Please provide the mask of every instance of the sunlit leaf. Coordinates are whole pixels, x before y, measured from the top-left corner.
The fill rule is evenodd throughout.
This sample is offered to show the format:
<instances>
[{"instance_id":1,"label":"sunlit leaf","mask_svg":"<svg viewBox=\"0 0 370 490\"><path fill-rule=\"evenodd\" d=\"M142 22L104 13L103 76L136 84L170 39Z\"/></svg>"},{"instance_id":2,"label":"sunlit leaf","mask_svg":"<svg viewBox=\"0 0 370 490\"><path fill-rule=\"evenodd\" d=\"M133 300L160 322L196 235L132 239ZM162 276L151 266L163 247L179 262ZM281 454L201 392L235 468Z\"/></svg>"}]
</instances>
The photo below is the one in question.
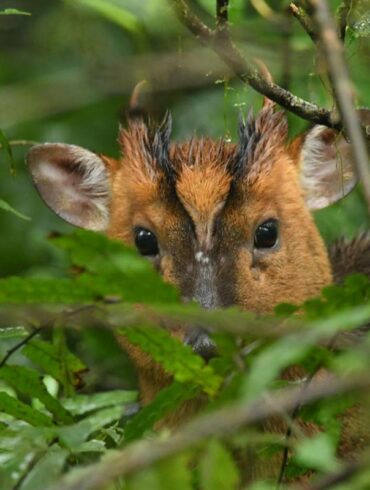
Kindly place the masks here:
<instances>
[{"instance_id":1,"label":"sunlit leaf","mask_svg":"<svg viewBox=\"0 0 370 490\"><path fill-rule=\"evenodd\" d=\"M64 386L70 384L74 387L79 387L81 384L81 376L87 369L86 365L76 356L68 350L61 353L56 345L37 339L30 342L22 349L22 353L35 364L58 381Z\"/></svg>"},{"instance_id":2,"label":"sunlit leaf","mask_svg":"<svg viewBox=\"0 0 370 490\"><path fill-rule=\"evenodd\" d=\"M24 421L32 425L37 426L43 426L48 427L52 425L52 421L50 417L49 417L37 410L11 396L4 392L0 392L0 411Z\"/></svg>"},{"instance_id":3,"label":"sunlit leaf","mask_svg":"<svg viewBox=\"0 0 370 490\"><path fill-rule=\"evenodd\" d=\"M200 464L201 486L202 490L234 490L238 488L239 476L238 470L232 456L222 443L214 439L213 438L207 445L201 459Z\"/></svg>"},{"instance_id":4,"label":"sunlit leaf","mask_svg":"<svg viewBox=\"0 0 370 490\"><path fill-rule=\"evenodd\" d=\"M73 398L69 398L61 401L65 408L75 415L80 415L103 408L116 405L122 406L133 403L137 400L137 391L115 390L113 391L108 391L100 393L95 393L88 395L83 394L74 396Z\"/></svg>"},{"instance_id":5,"label":"sunlit leaf","mask_svg":"<svg viewBox=\"0 0 370 490\"><path fill-rule=\"evenodd\" d=\"M13 8L8 8L1 11L0 10L0 15L23 15L30 16L31 14L31 13L17 9Z\"/></svg>"},{"instance_id":6,"label":"sunlit leaf","mask_svg":"<svg viewBox=\"0 0 370 490\"><path fill-rule=\"evenodd\" d=\"M52 413L57 422L68 424L73 422L73 417L61 404L58 400L49 394L45 386L39 373L25 366L5 365L0 370L0 379L4 380L14 389L23 394L36 398L43 403L48 410Z\"/></svg>"}]
</instances>

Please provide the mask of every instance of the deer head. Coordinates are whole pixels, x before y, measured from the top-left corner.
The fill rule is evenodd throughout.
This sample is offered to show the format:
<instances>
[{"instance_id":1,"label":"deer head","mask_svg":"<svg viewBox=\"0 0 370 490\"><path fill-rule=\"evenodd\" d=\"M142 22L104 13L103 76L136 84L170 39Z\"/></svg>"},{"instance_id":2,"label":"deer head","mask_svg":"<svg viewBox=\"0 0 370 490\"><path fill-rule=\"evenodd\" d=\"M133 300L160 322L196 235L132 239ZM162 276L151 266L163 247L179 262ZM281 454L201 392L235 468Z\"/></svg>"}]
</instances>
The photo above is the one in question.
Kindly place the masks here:
<instances>
[{"instance_id":1,"label":"deer head","mask_svg":"<svg viewBox=\"0 0 370 490\"><path fill-rule=\"evenodd\" d=\"M317 126L291 144L287 144L287 124L282 112L274 112L272 105L266 105L256 117L251 116L239 125L239 145L229 144L222 140L192 139L184 143L170 144L171 120L169 115L158 128L147 127L142 120L131 122L128 129L121 129L119 136L122 158L117 161L72 145L60 144L35 145L28 154L27 161L37 188L47 205L68 222L84 228L102 231L138 248L139 252L150 259L166 279L179 287L184 299L195 300L206 308L223 307L235 304L252 311L268 311L281 301L299 302L315 294L332 279L325 247L310 214L310 210L324 207L346 195L355 183L348 145L344 138L328 128Z\"/></svg>"},{"instance_id":2,"label":"deer head","mask_svg":"<svg viewBox=\"0 0 370 490\"><path fill-rule=\"evenodd\" d=\"M299 303L316 294L331 281L331 270L325 246L309 211L325 207L347 194L355 184L349 145L342 136L323 126L317 126L291 143L287 143L287 124L283 113L274 111L272 104L266 104L256 117L249 115L247 121L239 123L239 142L236 146L223 140L195 139L182 143L170 144L171 120L169 114L159 127L149 127L141 120L133 120L127 129L120 129L119 140L122 155L120 161L71 145L50 143L34 146L28 153L27 162L37 188L46 204L61 217L73 225L100 231L134 246L154 264L166 280L178 286L185 300L195 300L205 308L237 306L256 312L269 312L280 302ZM149 366L138 351L131 348L131 353L139 367Z\"/></svg>"}]
</instances>

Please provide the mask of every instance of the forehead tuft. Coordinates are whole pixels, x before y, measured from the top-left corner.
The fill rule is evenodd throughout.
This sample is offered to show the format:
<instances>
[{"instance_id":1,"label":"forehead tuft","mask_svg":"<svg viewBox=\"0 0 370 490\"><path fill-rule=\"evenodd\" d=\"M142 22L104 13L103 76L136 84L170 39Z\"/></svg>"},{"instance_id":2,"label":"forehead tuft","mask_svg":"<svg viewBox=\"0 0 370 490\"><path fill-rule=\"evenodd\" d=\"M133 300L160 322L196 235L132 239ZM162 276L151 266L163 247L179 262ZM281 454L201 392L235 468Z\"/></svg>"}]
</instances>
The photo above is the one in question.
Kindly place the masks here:
<instances>
[{"instance_id":1,"label":"forehead tuft","mask_svg":"<svg viewBox=\"0 0 370 490\"><path fill-rule=\"evenodd\" d=\"M172 149L170 157L178 170L178 176L176 182L176 188L177 194L184 205L186 209L190 209L202 219L206 218L207 215L212 214L214 209L224 202L229 191L232 178L228 170L228 165L234 154L235 146L226 143L222 140L216 141L209 139L203 139L197 140L193 139L190 141L179 145L175 145Z\"/></svg>"}]
</instances>

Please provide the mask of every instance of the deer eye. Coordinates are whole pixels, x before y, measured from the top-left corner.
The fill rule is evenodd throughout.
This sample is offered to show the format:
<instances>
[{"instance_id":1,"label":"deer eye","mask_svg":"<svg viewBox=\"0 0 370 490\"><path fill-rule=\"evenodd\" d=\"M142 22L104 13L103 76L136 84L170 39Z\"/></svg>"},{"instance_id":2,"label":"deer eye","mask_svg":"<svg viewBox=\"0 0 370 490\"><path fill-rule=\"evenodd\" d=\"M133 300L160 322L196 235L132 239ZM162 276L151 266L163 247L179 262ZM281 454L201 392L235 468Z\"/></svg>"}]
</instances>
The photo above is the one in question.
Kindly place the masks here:
<instances>
[{"instance_id":1,"label":"deer eye","mask_svg":"<svg viewBox=\"0 0 370 490\"><path fill-rule=\"evenodd\" d=\"M254 238L254 247L258 249L265 249L274 247L277 242L278 238L278 224L277 220L273 219L269 219L257 227Z\"/></svg>"},{"instance_id":2,"label":"deer eye","mask_svg":"<svg viewBox=\"0 0 370 490\"><path fill-rule=\"evenodd\" d=\"M150 231L144 228L138 227L134 229L135 243L136 246L141 255L146 256L154 256L159 253L158 244L156 236Z\"/></svg>"}]
</instances>

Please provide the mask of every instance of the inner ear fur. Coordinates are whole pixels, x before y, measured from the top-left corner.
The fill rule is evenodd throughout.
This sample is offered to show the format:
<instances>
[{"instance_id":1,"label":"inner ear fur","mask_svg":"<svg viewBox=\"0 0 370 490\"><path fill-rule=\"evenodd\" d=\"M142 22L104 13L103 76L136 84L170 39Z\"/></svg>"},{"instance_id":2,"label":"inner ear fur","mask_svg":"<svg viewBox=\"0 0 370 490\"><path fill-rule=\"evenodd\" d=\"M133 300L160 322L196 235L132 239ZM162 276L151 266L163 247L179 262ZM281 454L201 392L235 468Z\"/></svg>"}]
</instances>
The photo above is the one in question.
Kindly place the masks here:
<instances>
[{"instance_id":1,"label":"inner ear fur","mask_svg":"<svg viewBox=\"0 0 370 490\"><path fill-rule=\"evenodd\" d=\"M350 144L341 133L322 125L316 125L308 132L297 137L290 145L289 149L292 157L299 167L300 182L303 189L306 203L311 210L324 208L346 196L353 188L357 181Z\"/></svg>"},{"instance_id":2,"label":"inner ear fur","mask_svg":"<svg viewBox=\"0 0 370 490\"><path fill-rule=\"evenodd\" d=\"M71 224L90 230L102 231L107 228L109 221L111 187L110 182L110 176L114 169L114 160L96 154L78 146L56 143L47 143L33 146L27 154L26 161L29 168L35 185L45 203L59 216Z\"/></svg>"}]
</instances>

